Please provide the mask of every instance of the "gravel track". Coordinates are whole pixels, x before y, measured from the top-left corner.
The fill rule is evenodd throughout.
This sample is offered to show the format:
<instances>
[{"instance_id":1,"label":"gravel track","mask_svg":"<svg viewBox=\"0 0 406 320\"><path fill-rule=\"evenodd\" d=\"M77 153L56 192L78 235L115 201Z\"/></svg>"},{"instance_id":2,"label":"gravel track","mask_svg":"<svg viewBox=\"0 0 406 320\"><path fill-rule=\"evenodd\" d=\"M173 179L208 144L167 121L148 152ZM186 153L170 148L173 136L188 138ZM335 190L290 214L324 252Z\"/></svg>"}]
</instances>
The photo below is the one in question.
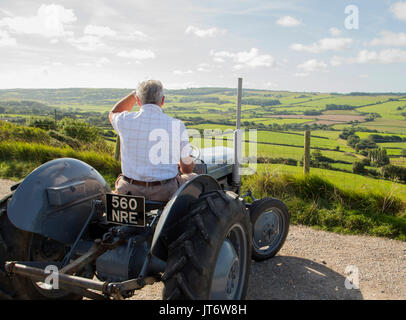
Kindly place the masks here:
<instances>
[{"instance_id":1,"label":"gravel track","mask_svg":"<svg viewBox=\"0 0 406 320\"><path fill-rule=\"evenodd\" d=\"M279 254L272 259L262 262L253 262L249 284L247 299L265 300L272 299L326 299L330 300L347 299L406 299L406 242L366 236L343 235L316 230L303 226L291 226L289 234L285 243ZM144 300L161 299L162 283L156 283L137 292L132 299L140 299ZM358 270L359 282L359 290L355 289L348 290L345 286L346 275L345 271L348 266L353 266L351 270ZM0 198L9 192L9 188L14 182L7 180L0 180Z\"/></svg>"}]
</instances>

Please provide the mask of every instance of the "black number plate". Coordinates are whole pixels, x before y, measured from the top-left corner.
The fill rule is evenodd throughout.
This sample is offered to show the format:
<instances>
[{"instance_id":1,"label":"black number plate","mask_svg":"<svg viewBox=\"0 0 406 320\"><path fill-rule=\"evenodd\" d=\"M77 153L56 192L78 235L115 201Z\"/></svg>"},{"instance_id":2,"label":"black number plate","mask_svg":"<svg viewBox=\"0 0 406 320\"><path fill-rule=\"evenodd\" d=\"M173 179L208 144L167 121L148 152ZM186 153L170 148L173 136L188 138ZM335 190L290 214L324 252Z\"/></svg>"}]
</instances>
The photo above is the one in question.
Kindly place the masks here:
<instances>
[{"instance_id":1,"label":"black number plate","mask_svg":"<svg viewBox=\"0 0 406 320\"><path fill-rule=\"evenodd\" d=\"M106 196L107 207L106 209L107 221L118 224L125 225L135 226L140 227L145 227L145 197L134 196L114 194L107 193Z\"/></svg>"}]
</instances>

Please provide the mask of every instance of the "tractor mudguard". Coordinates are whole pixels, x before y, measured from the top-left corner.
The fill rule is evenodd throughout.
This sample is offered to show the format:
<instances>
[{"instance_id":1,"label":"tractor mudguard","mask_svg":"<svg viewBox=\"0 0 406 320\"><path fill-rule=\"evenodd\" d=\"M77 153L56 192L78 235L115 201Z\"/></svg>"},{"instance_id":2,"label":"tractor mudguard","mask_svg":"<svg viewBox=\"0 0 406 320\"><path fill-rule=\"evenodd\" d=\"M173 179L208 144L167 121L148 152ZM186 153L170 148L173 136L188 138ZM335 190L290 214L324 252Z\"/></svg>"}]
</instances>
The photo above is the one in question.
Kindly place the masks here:
<instances>
[{"instance_id":1,"label":"tractor mudguard","mask_svg":"<svg viewBox=\"0 0 406 320\"><path fill-rule=\"evenodd\" d=\"M99 199L105 204L105 195L109 189L103 177L91 166L77 159L63 158L47 162L36 169L27 176L17 188L8 204L7 213L10 220L15 227L29 232L36 233L67 244L72 244L75 240L91 212L92 200Z\"/></svg>"},{"instance_id":2,"label":"tractor mudguard","mask_svg":"<svg viewBox=\"0 0 406 320\"><path fill-rule=\"evenodd\" d=\"M219 183L214 178L206 174L199 175L181 186L166 205L159 219L153 238L151 248L151 254L160 259L166 261L167 259L167 249L163 237L167 231L169 229L174 225L184 216L189 212L189 205L196 200L197 200L202 193L206 193L212 191L221 190Z\"/></svg>"}]
</instances>

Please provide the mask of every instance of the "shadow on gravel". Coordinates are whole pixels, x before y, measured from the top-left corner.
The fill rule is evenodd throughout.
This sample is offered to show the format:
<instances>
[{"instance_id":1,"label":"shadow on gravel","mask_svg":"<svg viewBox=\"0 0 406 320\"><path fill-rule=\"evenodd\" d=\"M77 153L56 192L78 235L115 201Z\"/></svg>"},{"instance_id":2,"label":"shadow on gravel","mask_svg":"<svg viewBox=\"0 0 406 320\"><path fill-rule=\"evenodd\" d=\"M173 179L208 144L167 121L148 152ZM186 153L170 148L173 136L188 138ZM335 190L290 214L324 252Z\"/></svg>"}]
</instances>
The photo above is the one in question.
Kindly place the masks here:
<instances>
[{"instance_id":1,"label":"shadow on gravel","mask_svg":"<svg viewBox=\"0 0 406 320\"><path fill-rule=\"evenodd\" d=\"M345 288L345 277L342 275L328 268L328 266L306 259L288 256L276 256L269 260L261 262L253 262L250 276L247 299L266 300L275 300L279 299L290 300L311 300L315 299L328 300L346 300L363 299L361 292L355 289L349 290Z\"/></svg>"}]
</instances>

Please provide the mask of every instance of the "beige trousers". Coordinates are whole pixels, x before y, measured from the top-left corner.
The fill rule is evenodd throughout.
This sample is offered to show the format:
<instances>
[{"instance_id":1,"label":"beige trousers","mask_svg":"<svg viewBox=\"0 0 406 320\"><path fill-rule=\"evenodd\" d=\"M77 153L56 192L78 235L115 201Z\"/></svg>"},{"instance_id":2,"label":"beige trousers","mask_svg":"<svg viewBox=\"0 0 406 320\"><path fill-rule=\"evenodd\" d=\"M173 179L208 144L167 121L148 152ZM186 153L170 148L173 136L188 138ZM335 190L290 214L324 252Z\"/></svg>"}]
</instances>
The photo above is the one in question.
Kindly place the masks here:
<instances>
[{"instance_id":1,"label":"beige trousers","mask_svg":"<svg viewBox=\"0 0 406 320\"><path fill-rule=\"evenodd\" d=\"M169 201L170 199L180 186L193 178L198 175L196 173L184 174L176 176L175 178L165 184L153 186L143 186L131 184L121 178L124 176L120 174L115 183L115 190L113 193L145 197L146 200L161 201Z\"/></svg>"}]
</instances>

